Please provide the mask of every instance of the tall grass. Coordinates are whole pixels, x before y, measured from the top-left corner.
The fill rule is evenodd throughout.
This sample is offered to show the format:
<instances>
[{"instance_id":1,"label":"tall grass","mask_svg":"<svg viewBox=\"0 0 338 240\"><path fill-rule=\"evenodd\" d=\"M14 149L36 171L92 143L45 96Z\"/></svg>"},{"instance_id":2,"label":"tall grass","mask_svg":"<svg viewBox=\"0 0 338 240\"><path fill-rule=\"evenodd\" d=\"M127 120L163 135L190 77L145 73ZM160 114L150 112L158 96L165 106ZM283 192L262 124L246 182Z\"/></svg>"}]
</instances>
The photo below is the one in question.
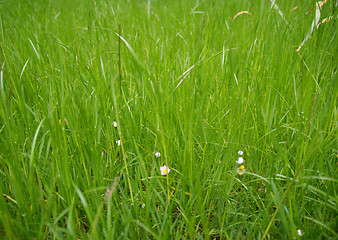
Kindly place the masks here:
<instances>
[{"instance_id":1,"label":"tall grass","mask_svg":"<svg viewBox=\"0 0 338 240\"><path fill-rule=\"evenodd\" d=\"M276 7L266 0L256 1L111 1L27 1L14 0L0 2L0 44L1 48L0 103L0 226L1 238L10 239L86 239L186 239L287 239L298 238L337 239L337 70L336 1L327 1L320 9L320 20L333 18L315 28L300 50L296 51L306 37L318 12L315 3L308 1L276 1ZM238 175L236 162L239 150L243 151L245 174ZM170 168L170 174L161 176L160 169L164 164ZM156 158L153 152L160 152L162 157ZM235 17L241 11L249 11Z\"/></svg>"}]
</instances>

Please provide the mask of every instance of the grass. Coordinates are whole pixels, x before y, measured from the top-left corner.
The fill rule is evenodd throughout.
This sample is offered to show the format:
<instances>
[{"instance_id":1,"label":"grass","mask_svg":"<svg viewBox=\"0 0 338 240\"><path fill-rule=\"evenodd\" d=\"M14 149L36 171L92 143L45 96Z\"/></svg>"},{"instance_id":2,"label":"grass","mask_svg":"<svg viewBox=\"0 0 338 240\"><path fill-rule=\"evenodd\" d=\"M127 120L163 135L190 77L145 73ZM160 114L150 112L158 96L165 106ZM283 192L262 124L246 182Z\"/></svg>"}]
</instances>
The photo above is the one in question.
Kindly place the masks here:
<instances>
[{"instance_id":1,"label":"grass","mask_svg":"<svg viewBox=\"0 0 338 240\"><path fill-rule=\"evenodd\" d=\"M318 11L312 1L277 1L275 7L267 0L262 0L254 4L249 1L94 1L50 1L7 0L0 2L0 94L0 234L3 239L261 239L337 239L337 36L336 28L337 14L335 1L327 1ZM238 175L236 162L239 150L244 151L246 173ZM331 20L309 30L320 12L320 21L331 16ZM165 164L172 171L167 175L161 175L160 168ZM310 36L297 52L306 35ZM156 158L153 152L160 152L162 157ZM235 17L241 11L249 11Z\"/></svg>"}]
</instances>

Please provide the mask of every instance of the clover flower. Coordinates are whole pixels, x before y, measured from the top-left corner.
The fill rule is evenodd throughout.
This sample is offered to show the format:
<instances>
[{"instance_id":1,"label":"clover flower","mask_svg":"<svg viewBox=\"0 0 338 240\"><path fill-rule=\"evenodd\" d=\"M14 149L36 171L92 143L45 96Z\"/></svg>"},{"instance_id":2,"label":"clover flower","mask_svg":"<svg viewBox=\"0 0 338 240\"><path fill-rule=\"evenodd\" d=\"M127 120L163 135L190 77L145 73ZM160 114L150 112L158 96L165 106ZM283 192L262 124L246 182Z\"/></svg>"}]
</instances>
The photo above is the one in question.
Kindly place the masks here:
<instances>
[{"instance_id":1,"label":"clover flower","mask_svg":"<svg viewBox=\"0 0 338 240\"><path fill-rule=\"evenodd\" d=\"M169 174L170 171L169 166L168 168L165 164L164 166L160 167L161 173L161 175L165 175Z\"/></svg>"},{"instance_id":2,"label":"clover flower","mask_svg":"<svg viewBox=\"0 0 338 240\"><path fill-rule=\"evenodd\" d=\"M117 128L118 124L117 126L117 122L113 122L112 124L114 128Z\"/></svg>"},{"instance_id":3,"label":"clover flower","mask_svg":"<svg viewBox=\"0 0 338 240\"><path fill-rule=\"evenodd\" d=\"M159 158L161 156L160 152L155 152L154 155L155 157Z\"/></svg>"},{"instance_id":4,"label":"clover flower","mask_svg":"<svg viewBox=\"0 0 338 240\"><path fill-rule=\"evenodd\" d=\"M238 151L238 155L242 156L243 155L243 151L239 150L241 151Z\"/></svg>"},{"instance_id":5,"label":"clover flower","mask_svg":"<svg viewBox=\"0 0 338 240\"><path fill-rule=\"evenodd\" d=\"M239 175L243 175L246 170L244 165L241 165L238 169L237 167L237 172Z\"/></svg>"},{"instance_id":6,"label":"clover flower","mask_svg":"<svg viewBox=\"0 0 338 240\"><path fill-rule=\"evenodd\" d=\"M236 162L238 164L243 164L244 163L244 159L241 157L240 156Z\"/></svg>"}]
</instances>

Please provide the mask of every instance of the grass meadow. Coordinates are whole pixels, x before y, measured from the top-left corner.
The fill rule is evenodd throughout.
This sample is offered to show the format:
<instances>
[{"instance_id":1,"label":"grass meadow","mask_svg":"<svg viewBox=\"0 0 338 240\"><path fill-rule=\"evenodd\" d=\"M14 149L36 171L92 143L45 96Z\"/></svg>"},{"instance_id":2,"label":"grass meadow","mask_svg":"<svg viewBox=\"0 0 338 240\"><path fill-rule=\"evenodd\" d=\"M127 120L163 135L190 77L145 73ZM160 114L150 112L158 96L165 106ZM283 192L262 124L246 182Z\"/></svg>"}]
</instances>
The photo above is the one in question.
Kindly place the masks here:
<instances>
[{"instance_id":1,"label":"grass meadow","mask_svg":"<svg viewBox=\"0 0 338 240\"><path fill-rule=\"evenodd\" d=\"M0 239L338 239L337 198L337 116L337 1L331 0L321 2L297 0L289 1L241 1L191 0L173 1L147 0L72 0L1 0L0 8Z\"/></svg>"}]
</instances>

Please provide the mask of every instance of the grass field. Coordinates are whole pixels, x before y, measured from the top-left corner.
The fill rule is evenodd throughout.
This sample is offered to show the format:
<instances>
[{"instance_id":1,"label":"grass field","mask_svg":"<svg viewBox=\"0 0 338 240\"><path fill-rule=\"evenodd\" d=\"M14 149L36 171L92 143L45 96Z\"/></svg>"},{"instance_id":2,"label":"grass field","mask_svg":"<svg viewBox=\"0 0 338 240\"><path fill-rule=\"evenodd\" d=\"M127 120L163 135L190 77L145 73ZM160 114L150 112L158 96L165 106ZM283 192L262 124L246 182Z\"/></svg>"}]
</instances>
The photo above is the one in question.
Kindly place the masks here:
<instances>
[{"instance_id":1,"label":"grass field","mask_svg":"<svg viewBox=\"0 0 338 240\"><path fill-rule=\"evenodd\" d=\"M94 0L55 1L51 0L1 0L0 6L0 239L338 239L337 177L338 171L337 110L337 0L317 2L310 1L277 1L275 6L269 0L249 1L184 0L180 1Z\"/></svg>"}]
</instances>

